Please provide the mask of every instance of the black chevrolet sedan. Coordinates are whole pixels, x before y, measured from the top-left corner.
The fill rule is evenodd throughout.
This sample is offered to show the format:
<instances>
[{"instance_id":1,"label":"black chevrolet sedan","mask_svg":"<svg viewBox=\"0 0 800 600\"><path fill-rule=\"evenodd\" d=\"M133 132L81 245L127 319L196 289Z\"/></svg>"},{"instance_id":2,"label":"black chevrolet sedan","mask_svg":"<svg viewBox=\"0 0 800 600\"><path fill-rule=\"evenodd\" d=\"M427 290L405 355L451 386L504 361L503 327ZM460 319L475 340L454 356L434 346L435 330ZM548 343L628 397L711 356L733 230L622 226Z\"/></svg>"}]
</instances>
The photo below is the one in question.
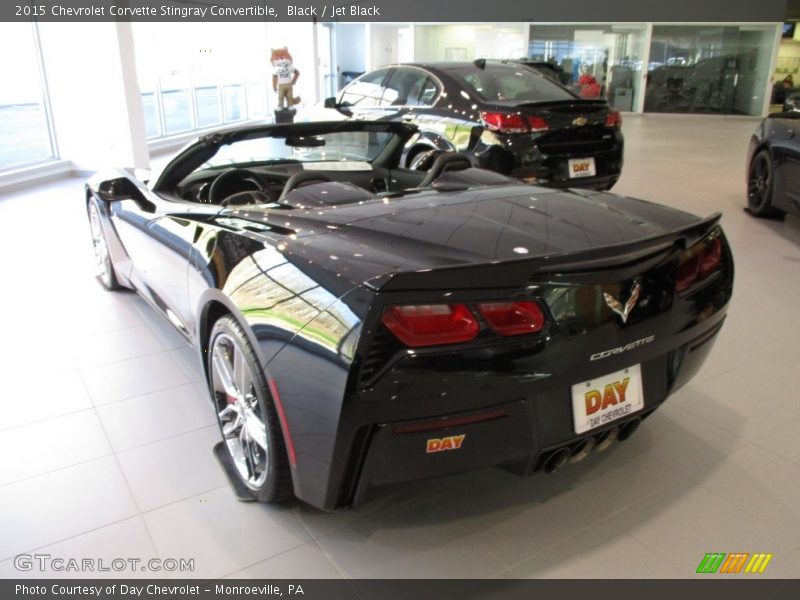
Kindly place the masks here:
<instances>
[{"instance_id":1,"label":"black chevrolet sedan","mask_svg":"<svg viewBox=\"0 0 800 600\"><path fill-rule=\"evenodd\" d=\"M475 156L446 152L425 173L401 166L403 150L419 130L405 123L345 120L336 122L241 127L204 136L186 148L159 174L144 181L125 170L98 174L87 183L84 200L89 218L100 280L108 288L128 287L136 291L192 344L205 374L232 477L248 495L265 502L295 497L328 510L356 505L373 486L498 465L522 474L551 472L625 439L700 368L722 327L732 289L733 261L717 215L703 218L640 200L587 190L557 190L532 185L474 166Z\"/></svg>"},{"instance_id":2,"label":"black chevrolet sedan","mask_svg":"<svg viewBox=\"0 0 800 600\"><path fill-rule=\"evenodd\" d=\"M364 74L341 90L337 97L326 100L326 105L354 118L396 120L417 124L421 132L411 143L404 158L406 166L425 168L443 151L469 152L476 156L480 166L527 181L554 187L578 187L605 190L610 189L620 176L623 163L623 142L620 113L609 108L605 100L582 99L566 88L534 70L519 64L477 60L473 62L449 62L387 66Z\"/></svg>"}]
</instances>

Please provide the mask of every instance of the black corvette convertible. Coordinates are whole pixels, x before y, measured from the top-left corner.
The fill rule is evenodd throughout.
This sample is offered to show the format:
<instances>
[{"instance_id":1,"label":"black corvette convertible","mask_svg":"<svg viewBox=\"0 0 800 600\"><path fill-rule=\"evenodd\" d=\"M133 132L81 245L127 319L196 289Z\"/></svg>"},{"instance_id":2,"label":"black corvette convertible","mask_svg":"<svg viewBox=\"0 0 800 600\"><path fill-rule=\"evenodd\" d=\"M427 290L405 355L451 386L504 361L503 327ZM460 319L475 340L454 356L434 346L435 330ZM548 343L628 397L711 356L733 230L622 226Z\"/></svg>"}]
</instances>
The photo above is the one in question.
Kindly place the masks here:
<instances>
[{"instance_id":1,"label":"black corvette convertible","mask_svg":"<svg viewBox=\"0 0 800 600\"><path fill-rule=\"evenodd\" d=\"M717 215L705 219L643 201L604 193L535 187L474 166L472 156L446 153L426 173L399 167L404 148L417 129L401 122L346 122L244 127L201 137L146 183L123 171L97 174L86 186L86 201L101 282L107 287L132 287L193 344L204 367L224 441L239 479L259 501L277 501L294 495L318 507L333 509L356 505L371 486L498 465L522 474L553 471L631 435L641 421L698 371L723 324L732 289L733 261Z\"/></svg>"}]
</instances>

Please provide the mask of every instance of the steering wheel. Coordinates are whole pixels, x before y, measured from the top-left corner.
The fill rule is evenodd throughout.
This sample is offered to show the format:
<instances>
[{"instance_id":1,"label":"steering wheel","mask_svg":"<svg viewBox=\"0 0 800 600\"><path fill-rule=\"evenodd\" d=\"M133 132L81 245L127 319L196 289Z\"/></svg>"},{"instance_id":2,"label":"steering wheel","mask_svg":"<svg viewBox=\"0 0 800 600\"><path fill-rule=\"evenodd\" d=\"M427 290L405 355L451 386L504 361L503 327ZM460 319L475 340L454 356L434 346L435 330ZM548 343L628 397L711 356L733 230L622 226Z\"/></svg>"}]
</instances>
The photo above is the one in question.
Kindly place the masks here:
<instances>
[{"instance_id":1,"label":"steering wheel","mask_svg":"<svg viewBox=\"0 0 800 600\"><path fill-rule=\"evenodd\" d=\"M252 180L256 187L258 192L264 192L264 188L258 175L250 170L242 168L231 168L218 175L211 184L208 193L208 202L212 204L219 204L228 196L232 195L231 191L225 188L234 181ZM248 190L233 190L234 193Z\"/></svg>"}]
</instances>

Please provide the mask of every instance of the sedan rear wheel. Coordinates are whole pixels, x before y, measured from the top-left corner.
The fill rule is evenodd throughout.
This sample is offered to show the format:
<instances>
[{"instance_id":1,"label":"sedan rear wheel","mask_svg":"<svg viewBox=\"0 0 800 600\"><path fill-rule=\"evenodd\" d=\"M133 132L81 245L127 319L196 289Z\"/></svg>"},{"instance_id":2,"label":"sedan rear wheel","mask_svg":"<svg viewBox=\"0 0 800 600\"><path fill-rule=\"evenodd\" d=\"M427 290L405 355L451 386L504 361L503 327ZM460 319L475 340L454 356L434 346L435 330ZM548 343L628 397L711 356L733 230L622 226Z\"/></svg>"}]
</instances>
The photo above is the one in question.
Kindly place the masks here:
<instances>
[{"instance_id":1,"label":"sedan rear wheel","mask_svg":"<svg viewBox=\"0 0 800 600\"><path fill-rule=\"evenodd\" d=\"M772 206L772 196L774 184L774 167L769 151L762 150L755 154L751 161L748 172L747 192L748 196L748 211L755 216L762 217L779 217L786 214Z\"/></svg>"},{"instance_id":2,"label":"sedan rear wheel","mask_svg":"<svg viewBox=\"0 0 800 600\"><path fill-rule=\"evenodd\" d=\"M96 276L103 286L110 290L116 290L120 288L115 273L109 252L107 240L102 225L99 211L94 200L88 203L87 209L89 220L96 265Z\"/></svg>"},{"instance_id":3,"label":"sedan rear wheel","mask_svg":"<svg viewBox=\"0 0 800 600\"><path fill-rule=\"evenodd\" d=\"M221 432L238 477L260 502L270 502L288 499L292 494L292 485L287 455L274 404L269 392L264 374L259 365L256 355L241 326L229 315L218 320L212 331L209 355L209 382Z\"/></svg>"}]
</instances>

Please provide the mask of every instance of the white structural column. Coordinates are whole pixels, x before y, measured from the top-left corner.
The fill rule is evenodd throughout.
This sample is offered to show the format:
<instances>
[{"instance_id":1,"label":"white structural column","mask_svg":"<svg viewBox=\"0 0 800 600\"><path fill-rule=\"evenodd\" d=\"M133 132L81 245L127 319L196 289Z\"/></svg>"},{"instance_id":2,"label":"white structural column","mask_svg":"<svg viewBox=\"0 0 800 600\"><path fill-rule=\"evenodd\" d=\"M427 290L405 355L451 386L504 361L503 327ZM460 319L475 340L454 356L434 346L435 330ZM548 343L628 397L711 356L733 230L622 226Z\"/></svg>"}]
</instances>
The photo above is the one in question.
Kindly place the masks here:
<instances>
[{"instance_id":1,"label":"white structural column","mask_svg":"<svg viewBox=\"0 0 800 600\"><path fill-rule=\"evenodd\" d=\"M130 23L48 23L39 23L43 61L47 74L54 130L61 156L72 161L74 170L92 171L115 166L147 168L149 161L142 108L137 81L134 49Z\"/></svg>"},{"instance_id":2,"label":"white structural column","mask_svg":"<svg viewBox=\"0 0 800 600\"><path fill-rule=\"evenodd\" d=\"M132 26L130 22L116 22L118 40L119 60L125 104L127 110L128 130L129 136L124 142L127 146L136 168L149 168L149 153L147 145L146 132L141 94L138 82Z\"/></svg>"},{"instance_id":3,"label":"white structural column","mask_svg":"<svg viewBox=\"0 0 800 600\"><path fill-rule=\"evenodd\" d=\"M649 64L653 30L653 23L647 23L645 32L645 36L643 44L642 63L642 68L636 92L636 105L634 108L635 112L640 113L644 112L646 89L648 81Z\"/></svg>"}]
</instances>

